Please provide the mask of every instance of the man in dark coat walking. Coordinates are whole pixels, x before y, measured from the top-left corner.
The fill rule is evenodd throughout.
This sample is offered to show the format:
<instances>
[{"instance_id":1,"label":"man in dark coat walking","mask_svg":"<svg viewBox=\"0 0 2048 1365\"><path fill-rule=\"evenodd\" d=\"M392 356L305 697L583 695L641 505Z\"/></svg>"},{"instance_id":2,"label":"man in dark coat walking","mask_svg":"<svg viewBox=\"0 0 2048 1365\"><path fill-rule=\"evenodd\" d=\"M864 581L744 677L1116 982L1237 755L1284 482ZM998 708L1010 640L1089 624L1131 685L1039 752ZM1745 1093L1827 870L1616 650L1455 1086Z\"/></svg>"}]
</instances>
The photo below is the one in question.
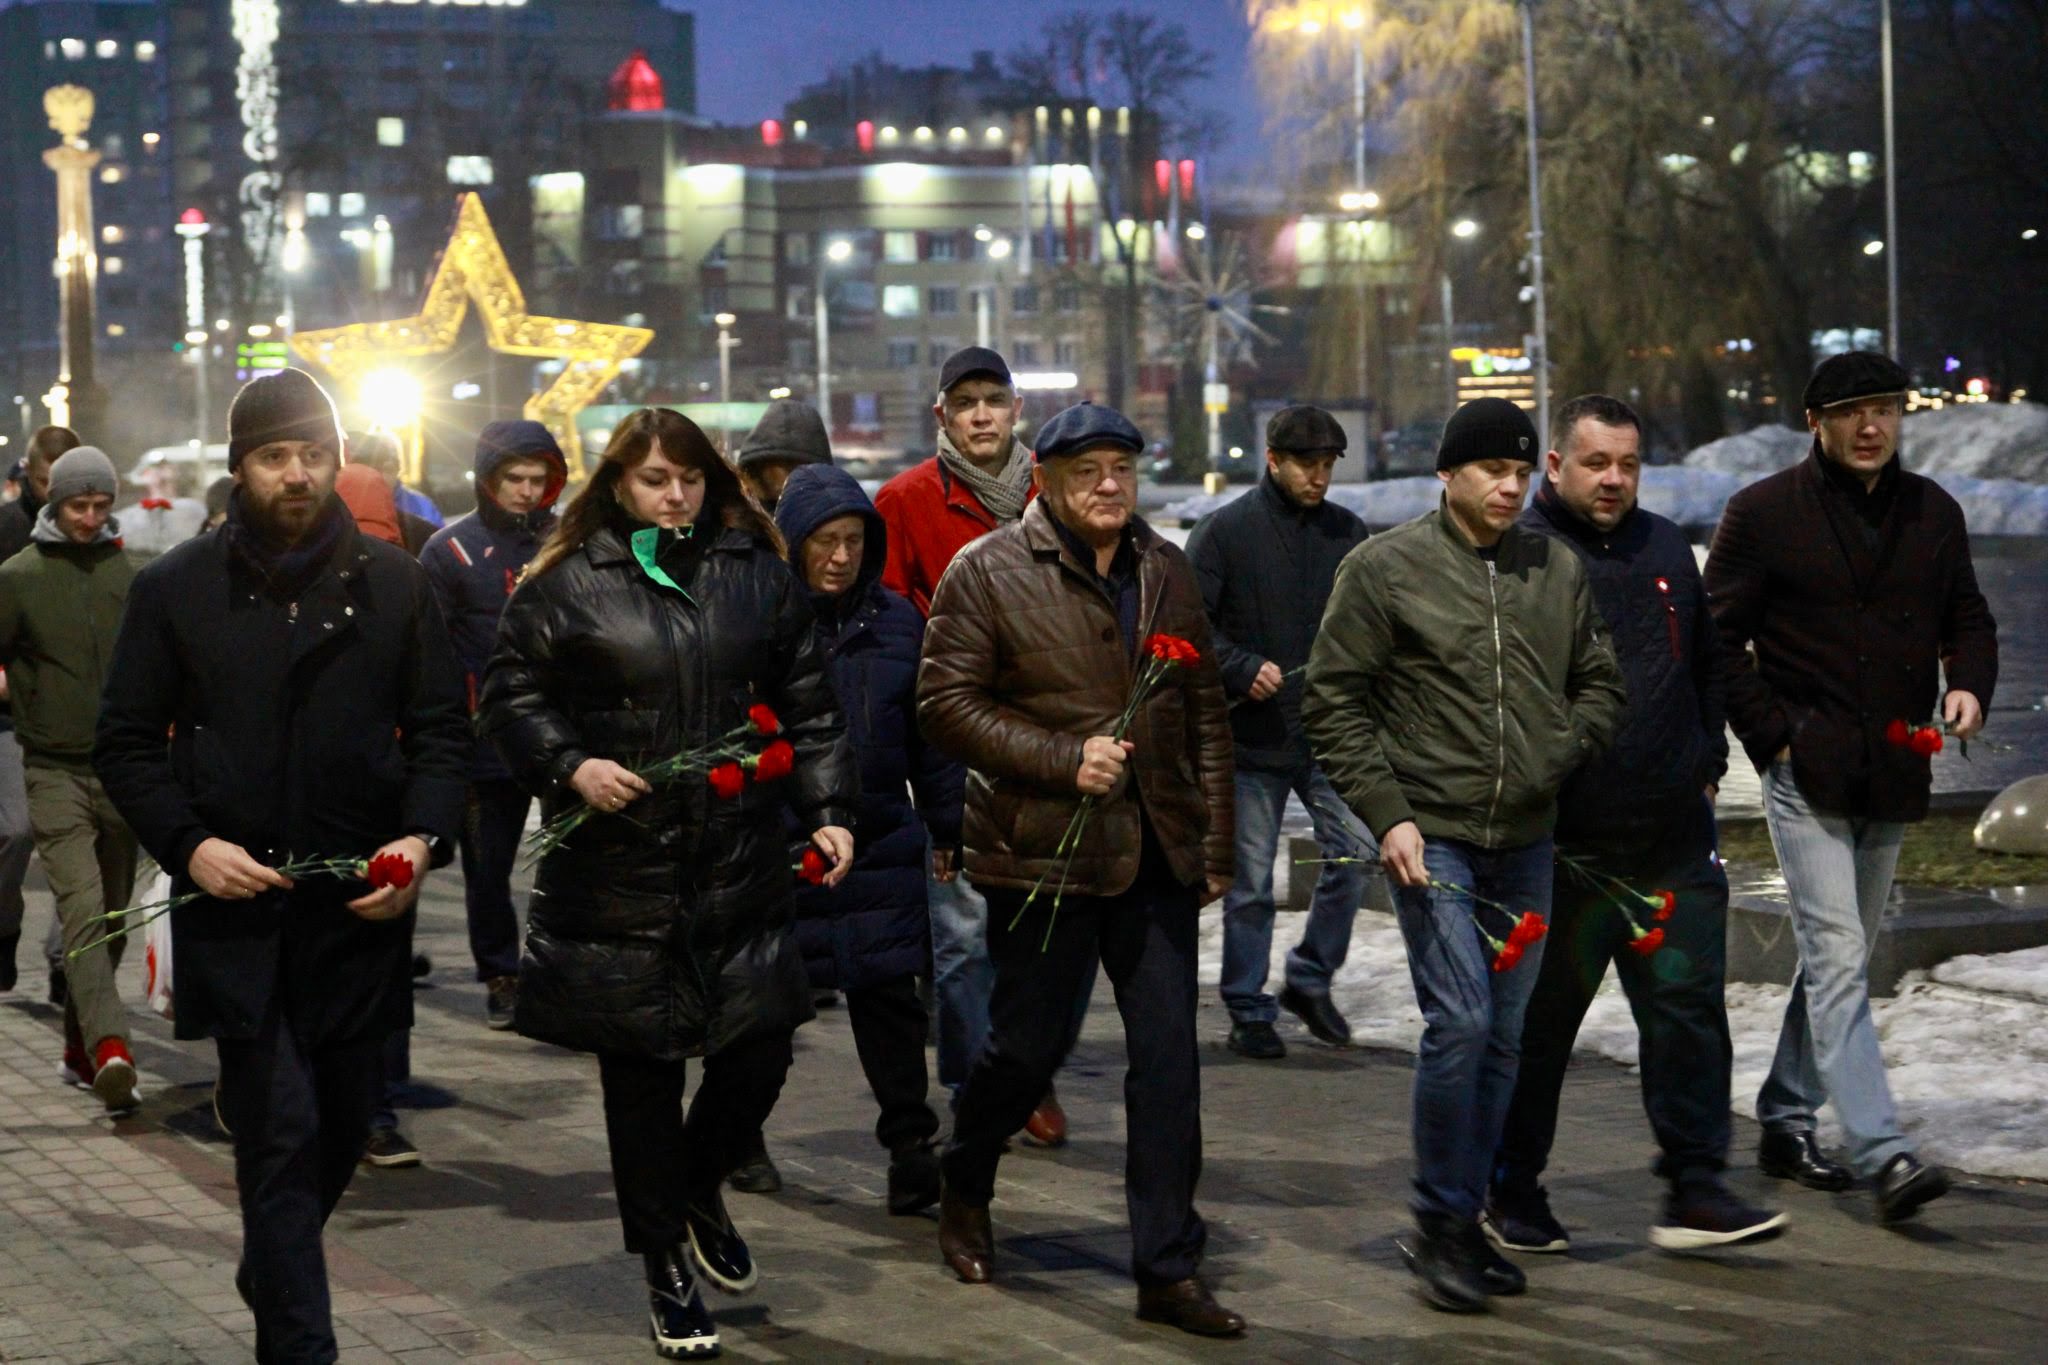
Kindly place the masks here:
<instances>
[{"instance_id":1,"label":"man in dark coat walking","mask_svg":"<svg viewBox=\"0 0 2048 1365\"><path fill-rule=\"evenodd\" d=\"M456 670L424 573L404 550L362 537L332 491L343 440L330 400L308 374L291 369L247 384L230 409L229 461L238 483L225 527L169 551L136 576L115 648L97 729L93 763L112 800L188 902L172 910L179 1039L215 1038L220 1059L222 1112L234 1136L245 1240L236 1285L256 1316L259 1361L334 1361L336 1354L320 1233L363 1151L385 1037L412 1021L409 942L421 875L452 857L469 746ZM288 877L278 867L307 857L402 860L410 874L376 890L349 876Z\"/></svg>"},{"instance_id":2,"label":"man in dark coat walking","mask_svg":"<svg viewBox=\"0 0 2048 1365\"><path fill-rule=\"evenodd\" d=\"M1867 948L1886 903L1906 824L1925 818L1931 784L1929 754L1914 747L1914 731L1944 727L1964 739L1980 730L1998 671L1996 625L1975 580L1962 510L1937 484L1904 470L1896 450L1910 375L1883 354L1850 351L1818 366L1803 398L1814 447L1805 461L1741 490L1727 503L1704 575L1726 662L1729 720L1763 778L1765 811L1787 883L1799 958L1776 1054L1757 1101L1763 1172L1827 1191L1847 1188L1857 1176L1873 1180L1880 1221L1900 1220L1948 1190L1948 1176L1914 1157L1894 1107L1868 997ZM1831 1101L1848 1138L1847 1168L1824 1157L1814 1138L1815 1115Z\"/></svg>"},{"instance_id":3,"label":"man in dark coat walking","mask_svg":"<svg viewBox=\"0 0 2048 1365\"><path fill-rule=\"evenodd\" d=\"M1563 1252L1569 1243L1538 1182L1554 1141L1561 1089L1579 1027L1611 962L1638 1022L1643 1097L1672 1193L1650 1239L1667 1250L1691 1250L1775 1236L1785 1216L1748 1206L1720 1181L1730 1137L1729 1085L1732 1056L1724 1001L1727 881L1718 861L1712 800L1728 761L1718 644L1692 548L1676 524L1637 505L1642 425L1633 408L1597 393L1564 403L1553 426L1558 442L1522 527L1554 538L1581 556L1623 675L1628 699L1612 749L1576 770L1560 791L1549 939L1525 1016L1518 1076L1497 1155L1485 1227L1498 1246L1524 1252ZM1628 948L1637 924L1661 929L1663 951L1650 958Z\"/></svg>"},{"instance_id":4,"label":"man in dark coat walking","mask_svg":"<svg viewBox=\"0 0 2048 1365\"><path fill-rule=\"evenodd\" d=\"M916 1213L939 1198L937 1160L931 1146L939 1121L929 1106L924 1052L928 1019L915 979L929 970L931 940L926 881L926 845L958 852L965 770L925 741L915 714L916 676L926 623L913 606L880 583L886 552L886 528L857 481L838 467L816 464L791 473L775 513L817 615L828 670L861 775L853 828L857 851L852 869L840 886L800 885L795 898L796 934L814 988L843 990L860 1062L881 1109L875 1136L891 1154L887 1203L892 1214ZM792 818L792 838L804 837Z\"/></svg>"},{"instance_id":5,"label":"man in dark coat walking","mask_svg":"<svg viewBox=\"0 0 2048 1365\"><path fill-rule=\"evenodd\" d=\"M1347 956L1355 916L1364 896L1369 871L1358 861L1376 856L1375 844L1316 765L1300 725L1301 680L1341 559L1367 536L1363 522L1326 498L1335 465L1345 451L1346 433L1326 411L1297 405L1277 412L1267 426L1267 473L1256 488L1201 520L1186 547L1202 590L1218 666L1233 708L1237 844L1233 887L1225 898L1221 993L1233 1021L1227 1044L1241 1055L1266 1060L1285 1056L1285 1045L1273 1027L1283 1005L1327 1045L1348 1046L1351 1030L1330 997L1332 978ZM1297 795L1311 817L1323 859L1302 940L1287 956L1285 984L1277 1000L1266 991L1275 910L1272 873L1288 794Z\"/></svg>"},{"instance_id":6,"label":"man in dark coat walking","mask_svg":"<svg viewBox=\"0 0 2048 1365\"><path fill-rule=\"evenodd\" d=\"M565 456L546 426L531 420L492 421L479 434L473 463L477 509L432 535L420 555L463 671L468 710L477 712L484 670L496 646L500 618L521 574L556 524L555 504L568 478ZM477 979L487 986L486 1023L494 1031L512 1028L520 955L519 928L510 882L531 804L530 795L513 777L494 743L479 737L473 746L467 802L460 843L467 925Z\"/></svg>"}]
</instances>

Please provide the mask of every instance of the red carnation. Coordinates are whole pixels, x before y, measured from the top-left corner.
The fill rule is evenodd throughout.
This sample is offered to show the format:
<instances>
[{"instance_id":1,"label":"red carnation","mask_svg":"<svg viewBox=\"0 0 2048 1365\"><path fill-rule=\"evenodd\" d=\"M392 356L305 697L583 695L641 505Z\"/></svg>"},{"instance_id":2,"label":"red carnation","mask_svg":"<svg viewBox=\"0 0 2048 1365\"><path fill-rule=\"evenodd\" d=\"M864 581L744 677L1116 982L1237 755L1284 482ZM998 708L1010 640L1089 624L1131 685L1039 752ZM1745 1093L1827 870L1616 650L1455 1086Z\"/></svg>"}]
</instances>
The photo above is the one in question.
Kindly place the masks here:
<instances>
[{"instance_id":1,"label":"red carnation","mask_svg":"<svg viewBox=\"0 0 2048 1365\"><path fill-rule=\"evenodd\" d=\"M1509 948L1519 951L1540 940L1547 934L1547 924L1535 911L1525 911L1511 929L1507 942Z\"/></svg>"},{"instance_id":2,"label":"red carnation","mask_svg":"<svg viewBox=\"0 0 2048 1365\"><path fill-rule=\"evenodd\" d=\"M714 791L720 798L729 800L739 797L744 789L746 779L744 771L738 763L728 762L712 768L706 776Z\"/></svg>"},{"instance_id":3,"label":"red carnation","mask_svg":"<svg viewBox=\"0 0 2048 1365\"><path fill-rule=\"evenodd\" d=\"M755 782L771 782L787 776L793 770L794 758L794 749L787 741L776 740L765 748L755 762L754 778Z\"/></svg>"},{"instance_id":4,"label":"red carnation","mask_svg":"<svg viewBox=\"0 0 2048 1365\"><path fill-rule=\"evenodd\" d=\"M1943 736L1938 729L1930 726L1915 729L1909 737L1908 746L1912 752L1923 757L1930 757L1934 754L1941 751L1944 746Z\"/></svg>"},{"instance_id":5,"label":"red carnation","mask_svg":"<svg viewBox=\"0 0 2048 1365\"><path fill-rule=\"evenodd\" d=\"M797 872L801 880L812 885L819 885L823 883L829 871L830 865L822 853L814 847L804 849Z\"/></svg>"},{"instance_id":6,"label":"red carnation","mask_svg":"<svg viewBox=\"0 0 2048 1365\"><path fill-rule=\"evenodd\" d=\"M1499 950L1492 961L1491 970L1496 973L1506 972L1518 965L1525 950L1521 944L1511 941Z\"/></svg>"},{"instance_id":7,"label":"red carnation","mask_svg":"<svg viewBox=\"0 0 2048 1365\"><path fill-rule=\"evenodd\" d=\"M1662 928L1654 928L1637 936L1629 946L1631 950L1644 957L1649 957L1659 950L1663 944L1664 932Z\"/></svg>"},{"instance_id":8,"label":"red carnation","mask_svg":"<svg viewBox=\"0 0 2048 1365\"><path fill-rule=\"evenodd\" d=\"M1155 658L1164 662L1182 666L1191 665L1199 661L1200 654L1191 643L1183 638L1161 633L1150 636L1146 643L1146 650Z\"/></svg>"},{"instance_id":9,"label":"red carnation","mask_svg":"<svg viewBox=\"0 0 2048 1365\"><path fill-rule=\"evenodd\" d=\"M399 853L379 853L368 861L364 877L374 889L392 888L401 890L411 886L415 873L412 861Z\"/></svg>"},{"instance_id":10,"label":"red carnation","mask_svg":"<svg viewBox=\"0 0 2048 1365\"><path fill-rule=\"evenodd\" d=\"M1893 719L1887 725L1884 732L1885 741L1894 746L1904 747L1908 744L1911 733L1911 729L1903 719Z\"/></svg>"},{"instance_id":11,"label":"red carnation","mask_svg":"<svg viewBox=\"0 0 2048 1365\"><path fill-rule=\"evenodd\" d=\"M1659 921L1665 921L1670 919L1675 911L1676 900L1675 893L1669 890L1660 890L1653 893L1654 897L1660 901L1659 907L1654 913L1653 918Z\"/></svg>"},{"instance_id":12,"label":"red carnation","mask_svg":"<svg viewBox=\"0 0 2048 1365\"><path fill-rule=\"evenodd\" d=\"M781 728L779 719L773 709L765 703L757 703L749 707L747 715L749 721L757 732L765 736L771 736L777 734Z\"/></svg>"}]
</instances>

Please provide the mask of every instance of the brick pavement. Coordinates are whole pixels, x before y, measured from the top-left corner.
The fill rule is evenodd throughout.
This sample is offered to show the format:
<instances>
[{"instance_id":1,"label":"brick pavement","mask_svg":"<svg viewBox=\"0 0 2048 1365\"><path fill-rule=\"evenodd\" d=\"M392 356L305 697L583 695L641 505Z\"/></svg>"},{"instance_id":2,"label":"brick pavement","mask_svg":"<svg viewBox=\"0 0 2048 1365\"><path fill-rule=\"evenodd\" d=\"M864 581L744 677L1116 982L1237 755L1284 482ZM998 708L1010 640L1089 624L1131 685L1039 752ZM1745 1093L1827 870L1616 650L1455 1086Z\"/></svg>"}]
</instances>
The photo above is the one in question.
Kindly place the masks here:
<instances>
[{"instance_id":1,"label":"brick pavement","mask_svg":"<svg viewBox=\"0 0 2048 1365\"><path fill-rule=\"evenodd\" d=\"M1796 1225L1783 1241L1711 1259L1665 1258L1644 1245L1655 1193L1633 1077L1599 1062L1574 1072L1552 1190L1576 1241L1571 1258L1529 1258L1533 1291L1484 1319L1449 1319L1419 1306L1389 1236L1403 1225L1408 1057L1297 1046L1284 1064L1247 1064L1219 1046L1228 1019L1204 989L1206 1164L1200 1203L1211 1224L1210 1274L1254 1325L1244 1343L1204 1343L1134 1322L1121 1194L1120 1041L1105 988L1062 1089L1077 1136L1060 1154L1023 1150L1004 1164L998 1198L998 1284L961 1287L938 1265L930 1219L890 1219L881 1208L884 1159L842 1011L801 1032L797 1066L768 1136L789 1187L780 1197L729 1200L764 1270L754 1297L713 1302L731 1357L754 1360L1622 1360L2042 1358L2048 1345L2048 1200L2037 1187L1972 1180L1905 1232L1875 1229L1865 1198L1757 1187L1751 1125L1738 1124L1738 1186L1790 1208ZM620 1250L592 1063L481 1028L481 989L469 981L455 882L432 882L421 935L439 970L419 999L414 1061L427 1105L402 1116L428 1160L420 1171L362 1171L330 1227L327 1243L344 1361L650 1361L636 1261ZM171 1042L160 1020L136 1016L147 1098L141 1117L115 1125L56 1078L57 1028L34 953L49 898L33 895L20 988L0 1009L0 1360L161 1362L246 1360L252 1328L230 1282L238 1239L229 1151L210 1129L210 1050Z\"/></svg>"}]
</instances>

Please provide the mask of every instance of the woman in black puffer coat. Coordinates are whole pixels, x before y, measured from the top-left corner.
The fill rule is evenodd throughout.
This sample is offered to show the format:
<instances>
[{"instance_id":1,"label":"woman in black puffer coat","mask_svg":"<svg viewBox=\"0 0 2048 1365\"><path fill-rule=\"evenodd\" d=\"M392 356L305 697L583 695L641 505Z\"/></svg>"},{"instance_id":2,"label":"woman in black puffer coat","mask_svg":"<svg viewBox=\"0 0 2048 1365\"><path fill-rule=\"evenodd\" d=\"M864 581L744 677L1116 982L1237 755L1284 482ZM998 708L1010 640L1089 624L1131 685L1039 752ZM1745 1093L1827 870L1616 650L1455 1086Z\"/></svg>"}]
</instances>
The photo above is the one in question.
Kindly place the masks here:
<instances>
[{"instance_id":1,"label":"woman in black puffer coat","mask_svg":"<svg viewBox=\"0 0 2048 1365\"><path fill-rule=\"evenodd\" d=\"M594 814L537 868L515 1022L525 1036L597 1054L626 1247L646 1257L657 1345L665 1352L707 1352L717 1340L691 1268L728 1293L745 1292L756 1280L750 1256L725 1213L718 1189L773 1106L790 1063L792 1031L811 1015L809 984L790 927L792 872L783 811L791 808L839 881L852 862L851 817L858 781L806 592L783 559L781 538L698 428L676 412L649 408L620 423L602 460L507 604L482 690L479 723L550 817L585 804ZM653 789L633 771L684 749L708 745L744 723L758 702L773 708L795 768L779 782L747 782L737 798L723 798L698 774ZM703 1076L684 1120L685 1058L703 1058Z\"/></svg>"},{"instance_id":2,"label":"woman in black puffer coat","mask_svg":"<svg viewBox=\"0 0 2048 1365\"><path fill-rule=\"evenodd\" d=\"M916 1213L938 1199L938 1167L930 1145L939 1121L926 1102L928 1083L924 1052L928 1018L915 979L928 972L931 947L926 865L928 845L945 870L958 861L965 769L924 742L915 715L915 691L924 620L909 602L881 585L886 548L884 523L856 479L832 465L809 465L792 471L775 511L776 522L789 544L792 564L809 589L831 680L857 756L861 787L853 827L860 852L841 886L800 886L796 895L797 937L814 988L844 990L858 1055L881 1110L875 1136L891 1154L887 1207L896 1214Z\"/></svg>"}]
</instances>

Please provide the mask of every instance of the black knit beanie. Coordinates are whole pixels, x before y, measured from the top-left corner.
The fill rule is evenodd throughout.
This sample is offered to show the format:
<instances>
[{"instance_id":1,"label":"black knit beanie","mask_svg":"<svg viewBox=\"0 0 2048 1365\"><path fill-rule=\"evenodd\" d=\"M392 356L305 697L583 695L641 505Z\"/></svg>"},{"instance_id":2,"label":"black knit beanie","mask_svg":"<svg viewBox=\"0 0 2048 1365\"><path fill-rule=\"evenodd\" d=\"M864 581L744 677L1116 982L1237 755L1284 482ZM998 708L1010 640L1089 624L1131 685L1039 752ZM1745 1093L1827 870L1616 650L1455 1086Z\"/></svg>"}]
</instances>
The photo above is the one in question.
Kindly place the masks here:
<instances>
[{"instance_id":1,"label":"black knit beanie","mask_svg":"<svg viewBox=\"0 0 2048 1365\"><path fill-rule=\"evenodd\" d=\"M229 411L229 469L234 471L248 453L273 442L300 440L327 447L338 456L344 448L344 438L332 400L312 376L301 370L289 368L249 381L235 397Z\"/></svg>"},{"instance_id":2,"label":"black knit beanie","mask_svg":"<svg viewBox=\"0 0 2048 1365\"><path fill-rule=\"evenodd\" d=\"M1447 423L1439 449L1436 466L1440 473L1474 461L1497 459L1518 460L1534 464L1542 458L1537 430L1529 415L1520 407L1507 399L1490 397L1477 399L1461 406Z\"/></svg>"}]
</instances>

